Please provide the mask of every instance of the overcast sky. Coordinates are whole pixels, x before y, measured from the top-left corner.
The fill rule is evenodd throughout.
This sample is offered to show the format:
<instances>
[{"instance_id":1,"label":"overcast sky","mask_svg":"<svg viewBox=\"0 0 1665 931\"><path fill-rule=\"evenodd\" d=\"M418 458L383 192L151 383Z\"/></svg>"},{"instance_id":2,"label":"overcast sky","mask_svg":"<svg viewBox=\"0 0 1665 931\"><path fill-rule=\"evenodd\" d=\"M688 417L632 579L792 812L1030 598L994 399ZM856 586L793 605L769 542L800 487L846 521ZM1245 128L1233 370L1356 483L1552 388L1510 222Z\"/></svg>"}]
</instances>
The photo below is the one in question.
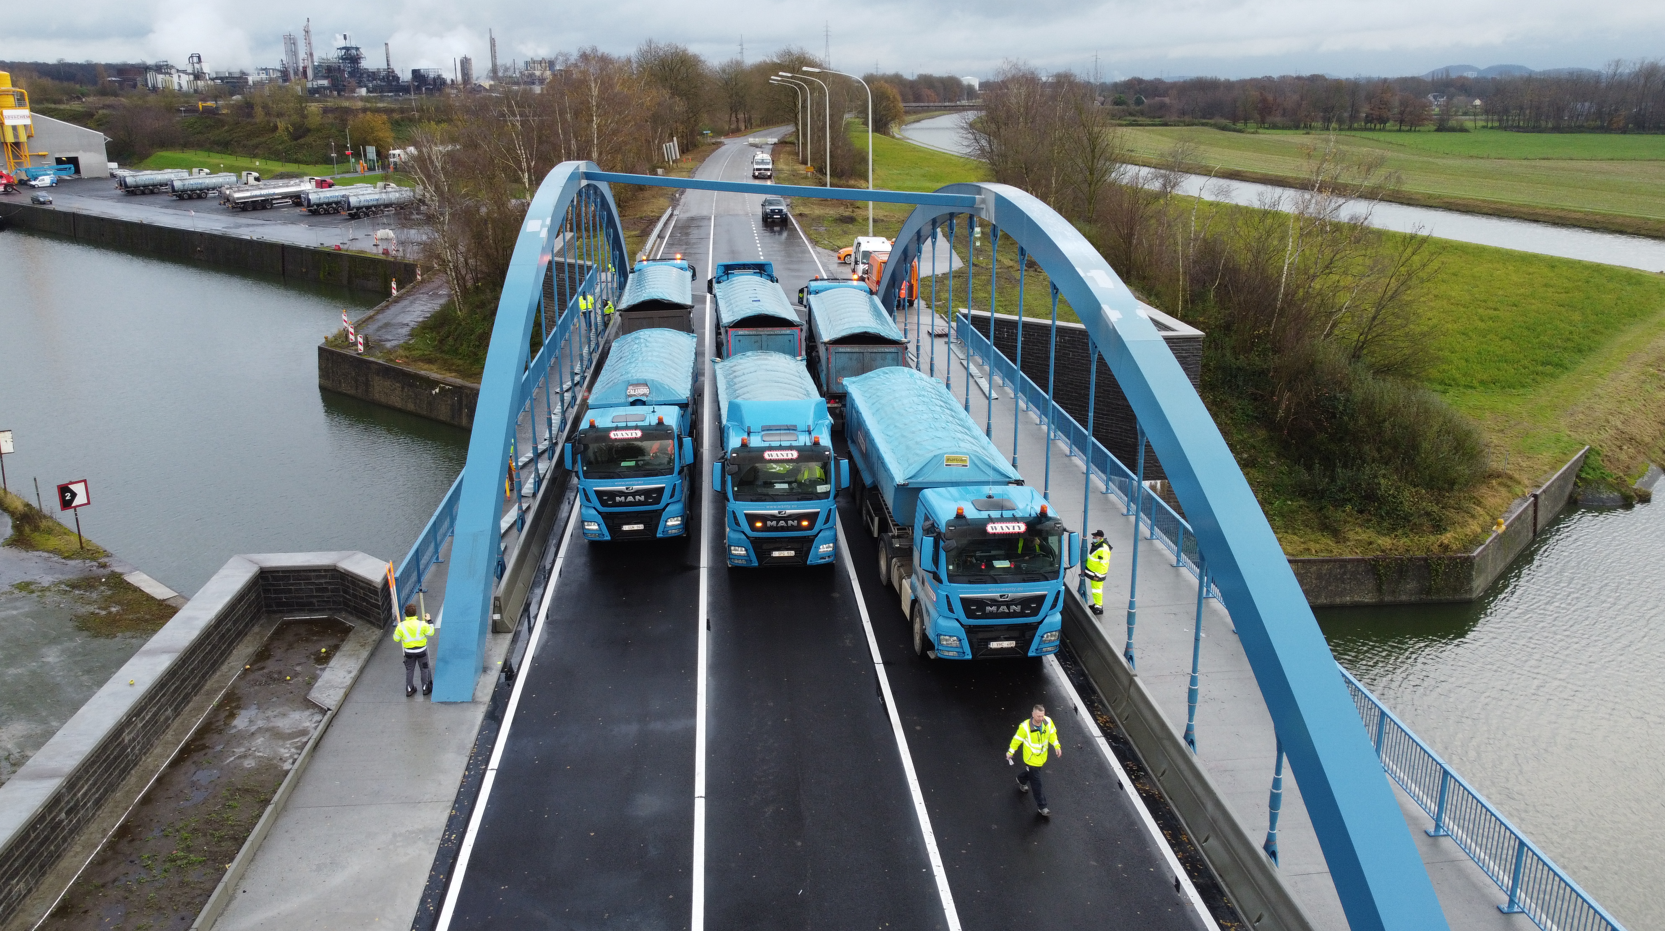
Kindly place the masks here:
<instances>
[{"instance_id":1,"label":"overcast sky","mask_svg":"<svg viewBox=\"0 0 1665 931\"><path fill-rule=\"evenodd\" d=\"M497 32L500 61L542 56L592 45L625 54L646 38L683 43L714 61L738 56L742 39L748 61L792 44L820 53L827 10L840 10L829 26L832 64L845 70L949 73L987 78L1011 57L1048 70L1069 68L1089 73L1096 53L1103 76L1252 75L1324 72L1346 76L1419 74L1449 64L1601 67L1606 61L1665 55L1665 2L1637 0L1404 0L1171 0L1165 3L962 0L956 3L895 0L882 4L815 4L769 0L686 2L511 3L504 0L386 0L376 3L318 5L240 4L202 0L86 0L9 17L0 39L0 60L184 61L198 51L213 70L278 64L283 32L299 34L310 15L317 55L329 55L335 34L347 31L378 65L383 41L391 43L394 68L441 67L449 74L453 57L472 55L478 76L488 70L487 28Z\"/></svg>"}]
</instances>

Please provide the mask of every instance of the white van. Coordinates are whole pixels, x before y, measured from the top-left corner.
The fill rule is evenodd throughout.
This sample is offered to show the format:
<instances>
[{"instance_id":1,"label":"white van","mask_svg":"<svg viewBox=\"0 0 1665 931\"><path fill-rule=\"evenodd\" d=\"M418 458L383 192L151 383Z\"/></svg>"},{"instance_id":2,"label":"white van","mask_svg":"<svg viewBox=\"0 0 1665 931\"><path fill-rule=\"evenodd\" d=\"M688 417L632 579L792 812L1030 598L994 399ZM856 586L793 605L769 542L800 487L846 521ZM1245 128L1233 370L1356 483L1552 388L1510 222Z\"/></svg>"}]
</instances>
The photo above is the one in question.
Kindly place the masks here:
<instances>
[{"instance_id":1,"label":"white van","mask_svg":"<svg viewBox=\"0 0 1665 931\"><path fill-rule=\"evenodd\" d=\"M772 159L770 155L763 153L759 153L754 156L752 167L752 178L757 179L772 179Z\"/></svg>"}]
</instances>

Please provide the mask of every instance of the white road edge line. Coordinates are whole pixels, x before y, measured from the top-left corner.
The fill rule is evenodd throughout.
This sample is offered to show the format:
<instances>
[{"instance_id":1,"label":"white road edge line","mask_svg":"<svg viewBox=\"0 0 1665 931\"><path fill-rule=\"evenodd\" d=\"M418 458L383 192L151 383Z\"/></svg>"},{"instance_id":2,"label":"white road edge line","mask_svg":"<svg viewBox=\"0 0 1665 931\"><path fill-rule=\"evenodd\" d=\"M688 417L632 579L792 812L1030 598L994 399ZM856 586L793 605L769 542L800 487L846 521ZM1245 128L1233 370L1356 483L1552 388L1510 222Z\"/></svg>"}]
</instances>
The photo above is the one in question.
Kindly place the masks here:
<instances>
[{"instance_id":1,"label":"white road edge line","mask_svg":"<svg viewBox=\"0 0 1665 931\"><path fill-rule=\"evenodd\" d=\"M1100 751L1145 827L1206 928L1219 927L1212 915L1128 777L1126 769L1087 710L1086 705L1054 655L1044 657L1047 671L1061 689L1071 700L1079 725Z\"/></svg>"},{"instance_id":2,"label":"white road edge line","mask_svg":"<svg viewBox=\"0 0 1665 931\"><path fill-rule=\"evenodd\" d=\"M853 591L893 734L901 759L905 776L938 890L949 931L959 931L961 926L944 866L933 831L904 731L865 603L864 595L851 559L842 521L840 516L836 523L839 550Z\"/></svg>"},{"instance_id":3,"label":"white road edge line","mask_svg":"<svg viewBox=\"0 0 1665 931\"><path fill-rule=\"evenodd\" d=\"M709 662L709 611L708 590L711 522L705 513L706 496L701 495L701 534L696 685L696 735L694 768L694 806L691 931L703 931L705 899L707 705L707 682ZM713 352L712 297L708 292L705 301L705 380L700 426L702 463L700 472L693 478L701 480L710 473L711 397L714 388L711 358ZM714 265L714 247L718 192L712 194L711 218L707 257L708 265ZM737 144L724 155L723 167L731 161Z\"/></svg>"},{"instance_id":4,"label":"white road edge line","mask_svg":"<svg viewBox=\"0 0 1665 931\"><path fill-rule=\"evenodd\" d=\"M505 748L523 690L528 679L527 667L535 655L545 627L549 608L565 559L581 504L575 499L556 559L553 565L528 643L495 744L469 824L459 851L458 859L436 927L436 931L448 931L463 884L473 849L495 781L495 775Z\"/></svg>"}]
</instances>

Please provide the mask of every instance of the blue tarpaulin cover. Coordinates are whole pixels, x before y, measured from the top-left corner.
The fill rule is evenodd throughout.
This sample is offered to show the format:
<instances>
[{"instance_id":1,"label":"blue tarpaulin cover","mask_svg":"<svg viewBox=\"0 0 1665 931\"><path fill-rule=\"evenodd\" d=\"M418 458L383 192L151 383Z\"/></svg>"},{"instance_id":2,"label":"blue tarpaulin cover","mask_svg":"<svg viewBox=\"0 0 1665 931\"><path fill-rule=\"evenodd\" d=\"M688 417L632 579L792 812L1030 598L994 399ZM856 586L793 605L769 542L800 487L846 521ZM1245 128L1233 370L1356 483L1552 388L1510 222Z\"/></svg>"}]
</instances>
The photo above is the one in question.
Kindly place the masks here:
<instances>
[{"instance_id":1,"label":"blue tarpaulin cover","mask_svg":"<svg viewBox=\"0 0 1665 931\"><path fill-rule=\"evenodd\" d=\"M905 337L889 314L885 313L881 304L866 288L837 287L824 290L809 296L807 302L813 327L821 342L832 343L851 337L864 336L870 339L853 342L884 342L905 343Z\"/></svg>"},{"instance_id":2,"label":"blue tarpaulin cover","mask_svg":"<svg viewBox=\"0 0 1665 931\"><path fill-rule=\"evenodd\" d=\"M717 282L713 286L721 326L728 327L751 317L775 318L780 324L753 321L752 326L782 325L796 327L801 326L801 322L795 310L777 283L760 276L742 274Z\"/></svg>"},{"instance_id":3,"label":"blue tarpaulin cover","mask_svg":"<svg viewBox=\"0 0 1665 931\"><path fill-rule=\"evenodd\" d=\"M630 275L623 295L615 306L618 311L660 309L674 307L689 308L693 307L692 282L688 267L682 262L652 262L638 264Z\"/></svg>"},{"instance_id":4,"label":"blue tarpaulin cover","mask_svg":"<svg viewBox=\"0 0 1665 931\"><path fill-rule=\"evenodd\" d=\"M687 405L692 392L697 338L693 334L662 328L641 330L620 336L613 343L607 361L592 390L589 401L589 407L626 406L633 403ZM639 387L633 396L630 391L632 385L645 386L645 392Z\"/></svg>"},{"instance_id":5,"label":"blue tarpaulin cover","mask_svg":"<svg viewBox=\"0 0 1665 931\"><path fill-rule=\"evenodd\" d=\"M715 374L720 411L727 411L730 401L761 400L816 400L820 396L802 361L776 352L756 351L744 353L715 363Z\"/></svg>"},{"instance_id":6,"label":"blue tarpaulin cover","mask_svg":"<svg viewBox=\"0 0 1665 931\"><path fill-rule=\"evenodd\" d=\"M912 368L899 366L880 369L845 380L849 406L860 417L860 437L851 437L852 443L866 443L865 455L876 461L896 485L923 486L946 484L1005 484L1023 479L941 383Z\"/></svg>"}]
</instances>

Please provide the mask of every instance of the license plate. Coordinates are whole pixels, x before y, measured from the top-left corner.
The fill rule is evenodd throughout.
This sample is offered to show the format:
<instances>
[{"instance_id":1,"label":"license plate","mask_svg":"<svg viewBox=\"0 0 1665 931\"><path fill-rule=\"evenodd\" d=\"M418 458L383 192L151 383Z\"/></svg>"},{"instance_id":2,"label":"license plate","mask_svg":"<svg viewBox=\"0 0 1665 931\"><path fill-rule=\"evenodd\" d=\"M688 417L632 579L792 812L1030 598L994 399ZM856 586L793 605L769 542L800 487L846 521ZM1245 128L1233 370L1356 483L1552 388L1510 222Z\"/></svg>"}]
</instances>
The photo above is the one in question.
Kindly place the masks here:
<instances>
[{"instance_id":1,"label":"license plate","mask_svg":"<svg viewBox=\"0 0 1665 931\"><path fill-rule=\"evenodd\" d=\"M1003 640L999 641L993 641L988 644L990 649L1000 649L1015 648L1018 643L1014 640Z\"/></svg>"},{"instance_id":2,"label":"license plate","mask_svg":"<svg viewBox=\"0 0 1665 931\"><path fill-rule=\"evenodd\" d=\"M792 557L796 555L794 550L775 550L770 552L771 557Z\"/></svg>"},{"instance_id":3,"label":"license plate","mask_svg":"<svg viewBox=\"0 0 1665 931\"><path fill-rule=\"evenodd\" d=\"M645 529L645 524L626 524L621 527L621 531L640 531Z\"/></svg>"}]
</instances>

